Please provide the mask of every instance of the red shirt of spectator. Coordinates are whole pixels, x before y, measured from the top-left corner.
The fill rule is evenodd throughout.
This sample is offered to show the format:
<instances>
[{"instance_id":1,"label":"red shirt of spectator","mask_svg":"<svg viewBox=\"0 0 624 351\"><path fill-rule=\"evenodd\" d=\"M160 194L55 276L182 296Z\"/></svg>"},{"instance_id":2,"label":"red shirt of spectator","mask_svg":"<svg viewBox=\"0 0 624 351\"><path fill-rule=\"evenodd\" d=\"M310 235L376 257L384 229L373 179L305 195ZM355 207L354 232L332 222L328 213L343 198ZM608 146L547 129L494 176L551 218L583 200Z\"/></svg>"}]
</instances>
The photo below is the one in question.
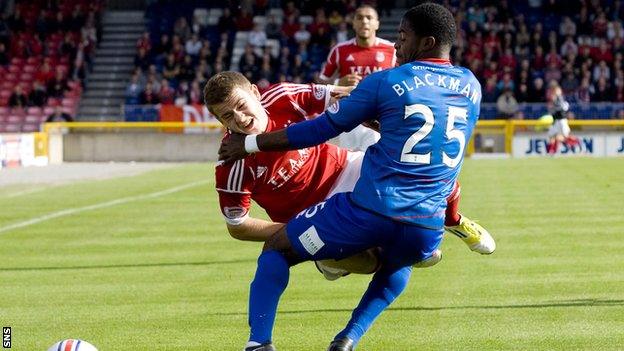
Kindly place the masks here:
<instances>
[{"instance_id":1,"label":"red shirt of spectator","mask_svg":"<svg viewBox=\"0 0 624 351\"><path fill-rule=\"evenodd\" d=\"M541 70L545 68L546 64L546 60L543 52L543 48L541 46L537 46L535 49L535 53L531 61L531 65L533 69L537 70Z\"/></svg>"},{"instance_id":2,"label":"red shirt of spectator","mask_svg":"<svg viewBox=\"0 0 624 351\"><path fill-rule=\"evenodd\" d=\"M355 38L342 43L338 44L332 48L325 63L320 75L321 79L328 79L338 73L339 77L357 73L363 77L371 73L394 67L396 64L396 55L393 43L384 39L376 38L375 44L370 47L364 47L358 46Z\"/></svg>"},{"instance_id":3,"label":"red shirt of spectator","mask_svg":"<svg viewBox=\"0 0 624 351\"><path fill-rule=\"evenodd\" d=\"M295 33L299 30L299 25L296 20L296 17L293 15L291 15L287 17L286 16L285 20L282 25L281 29L284 35L289 38L293 38Z\"/></svg>"},{"instance_id":4,"label":"red shirt of spectator","mask_svg":"<svg viewBox=\"0 0 624 351\"><path fill-rule=\"evenodd\" d=\"M49 64L45 61L37 73L35 75L35 80L40 82L43 84L47 84L47 82L54 78L54 74L51 69Z\"/></svg>"},{"instance_id":5,"label":"red shirt of spectator","mask_svg":"<svg viewBox=\"0 0 624 351\"><path fill-rule=\"evenodd\" d=\"M491 31L484 41L484 47L490 47L494 53L500 53L501 51L501 45L499 37L497 36L495 31Z\"/></svg>"},{"instance_id":6,"label":"red shirt of spectator","mask_svg":"<svg viewBox=\"0 0 624 351\"><path fill-rule=\"evenodd\" d=\"M249 31L253 29L253 18L251 14L247 11L243 9L242 9L237 17L236 16L235 23L238 31Z\"/></svg>"},{"instance_id":7,"label":"red shirt of spectator","mask_svg":"<svg viewBox=\"0 0 624 351\"><path fill-rule=\"evenodd\" d=\"M175 99L175 91L171 86L170 88L169 83L166 79L162 79L161 87L159 91L158 96L159 99L162 104L173 104Z\"/></svg>"},{"instance_id":8,"label":"red shirt of spectator","mask_svg":"<svg viewBox=\"0 0 624 351\"><path fill-rule=\"evenodd\" d=\"M599 46L591 49L591 56L594 60L595 62L599 62L603 60L608 64L610 65L613 61L613 55L612 51L609 47L605 40L601 40Z\"/></svg>"},{"instance_id":9,"label":"red shirt of spectator","mask_svg":"<svg viewBox=\"0 0 624 351\"><path fill-rule=\"evenodd\" d=\"M144 32L146 33L143 33L142 37L138 39L137 44L137 49L143 48L146 52L150 52L152 46L150 38L149 32Z\"/></svg>"},{"instance_id":10,"label":"red shirt of spectator","mask_svg":"<svg viewBox=\"0 0 624 351\"><path fill-rule=\"evenodd\" d=\"M516 70L517 63L516 59L511 49L506 49L504 53L500 58L500 63L502 68L508 67L512 70Z\"/></svg>"},{"instance_id":11,"label":"red shirt of spectator","mask_svg":"<svg viewBox=\"0 0 624 351\"><path fill-rule=\"evenodd\" d=\"M330 144L323 144L299 150L280 152L265 152L253 154L233 163L218 164L216 168L216 188L219 194L220 208L228 224L236 225L242 223L248 214L252 199L262 207L273 221L285 222L302 210L320 201L324 200L343 169L346 161L347 151ZM291 124L305 120L323 111L329 100L329 93L324 85L306 84L291 84L281 83L274 86L262 94L261 102L268 114L267 132L283 129Z\"/></svg>"},{"instance_id":12,"label":"red shirt of spectator","mask_svg":"<svg viewBox=\"0 0 624 351\"><path fill-rule=\"evenodd\" d=\"M551 51L545 56L545 60L546 66L559 68L560 67L562 63L562 59L561 58L556 51L556 48L551 48Z\"/></svg>"}]
</instances>

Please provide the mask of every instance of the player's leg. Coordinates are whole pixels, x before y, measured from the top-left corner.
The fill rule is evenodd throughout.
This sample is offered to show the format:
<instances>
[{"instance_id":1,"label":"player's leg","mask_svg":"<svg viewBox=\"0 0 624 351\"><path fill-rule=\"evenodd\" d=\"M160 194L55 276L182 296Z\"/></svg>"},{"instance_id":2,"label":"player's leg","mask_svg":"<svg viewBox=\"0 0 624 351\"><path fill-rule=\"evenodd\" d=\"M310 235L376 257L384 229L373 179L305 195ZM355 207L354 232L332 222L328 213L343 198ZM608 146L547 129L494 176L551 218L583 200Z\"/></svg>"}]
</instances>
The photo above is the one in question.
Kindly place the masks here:
<instances>
[{"instance_id":1,"label":"player's leg","mask_svg":"<svg viewBox=\"0 0 624 351\"><path fill-rule=\"evenodd\" d=\"M483 254L492 254L496 248L495 241L489 232L479 224L471 220L467 217L459 213L458 209L461 195L461 188L459 182L456 182L451 194L447 199L447 207L445 215L445 229L461 239L473 251Z\"/></svg>"},{"instance_id":2,"label":"player's leg","mask_svg":"<svg viewBox=\"0 0 624 351\"><path fill-rule=\"evenodd\" d=\"M266 241L263 252L258 259L257 271L250 287L249 313L250 337L247 349L253 350L270 344L277 306L280 298L288 283L290 266L308 260L341 259L377 246L381 243L382 233L393 232L388 226L389 220L384 217L372 215L367 211L353 207L347 194L340 193L326 201L311 207L300 214Z\"/></svg>"},{"instance_id":3,"label":"player's leg","mask_svg":"<svg viewBox=\"0 0 624 351\"><path fill-rule=\"evenodd\" d=\"M397 237L388 246L382 248L382 268L374 276L366 292L359 303L346 327L336 336L329 349L331 351L347 351L352 350L379 315L400 295L407 285L411 274L412 266L415 262L423 261L432 256L436 251L442 239L443 230L433 230L398 224L396 228Z\"/></svg>"}]
</instances>

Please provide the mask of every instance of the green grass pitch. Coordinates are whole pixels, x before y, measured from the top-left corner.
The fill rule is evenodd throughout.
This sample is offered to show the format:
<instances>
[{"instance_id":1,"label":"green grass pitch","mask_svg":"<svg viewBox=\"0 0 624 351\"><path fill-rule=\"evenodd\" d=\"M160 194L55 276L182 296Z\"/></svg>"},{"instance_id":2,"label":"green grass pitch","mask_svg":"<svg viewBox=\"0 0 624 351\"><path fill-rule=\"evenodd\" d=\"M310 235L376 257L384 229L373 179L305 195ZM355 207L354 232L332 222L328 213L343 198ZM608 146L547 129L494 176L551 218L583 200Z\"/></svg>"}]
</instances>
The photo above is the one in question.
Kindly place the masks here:
<instances>
[{"instance_id":1,"label":"green grass pitch","mask_svg":"<svg viewBox=\"0 0 624 351\"><path fill-rule=\"evenodd\" d=\"M241 350L247 338L247 292L261 244L235 241L228 236L219 212L213 182L213 165L188 164L136 176L55 186L14 197L25 186L0 188L0 326L12 326L13 350L41 351L59 340L72 337L87 340L102 350ZM433 268L415 270L406 292L383 314L361 342L357 350L624 350L624 159L545 159L467 160L462 173L462 212L484 225L495 237L499 247L491 257L471 253L459 239L447 235L442 245L444 260ZM273 339L280 351L324 350L336 332L344 325L367 284L369 276L352 276L333 282L325 281L310 263L292 269L290 284L281 301ZM57 213L45 220L2 231L6 226Z\"/></svg>"}]
</instances>

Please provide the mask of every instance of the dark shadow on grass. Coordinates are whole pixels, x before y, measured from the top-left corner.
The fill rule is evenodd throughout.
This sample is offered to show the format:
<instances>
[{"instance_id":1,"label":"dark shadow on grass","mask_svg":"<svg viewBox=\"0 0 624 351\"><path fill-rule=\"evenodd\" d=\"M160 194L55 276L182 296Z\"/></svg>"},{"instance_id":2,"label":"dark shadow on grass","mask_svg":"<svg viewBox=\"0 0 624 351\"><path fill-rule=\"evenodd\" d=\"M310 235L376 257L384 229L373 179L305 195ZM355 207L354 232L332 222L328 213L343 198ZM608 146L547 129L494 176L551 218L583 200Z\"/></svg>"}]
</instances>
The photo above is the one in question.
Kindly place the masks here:
<instances>
[{"instance_id":1,"label":"dark shadow on grass","mask_svg":"<svg viewBox=\"0 0 624 351\"><path fill-rule=\"evenodd\" d=\"M433 311L458 310L487 310L510 309L529 309L552 308L567 308L595 306L606 307L624 306L624 300L592 299L576 299L572 300L555 301L531 304L499 305L484 305L462 306L425 307L421 306L407 307L390 307L388 311ZM330 309L302 310L291 310L279 311L280 314L295 314L318 313L334 313L332 312L348 313L352 312L352 309L338 308L334 309ZM211 313L208 315L223 316L246 316L247 314L243 312L218 313Z\"/></svg>"},{"instance_id":2,"label":"dark shadow on grass","mask_svg":"<svg viewBox=\"0 0 624 351\"><path fill-rule=\"evenodd\" d=\"M204 262L183 262L161 263L144 263L132 264L110 265L71 266L60 266L38 267L14 267L0 268L0 272L32 271L61 270L74 270L97 269L115 269L122 268L167 267L190 266L199 266L222 265L252 262L257 261L254 259L240 259L238 260L210 261Z\"/></svg>"}]
</instances>

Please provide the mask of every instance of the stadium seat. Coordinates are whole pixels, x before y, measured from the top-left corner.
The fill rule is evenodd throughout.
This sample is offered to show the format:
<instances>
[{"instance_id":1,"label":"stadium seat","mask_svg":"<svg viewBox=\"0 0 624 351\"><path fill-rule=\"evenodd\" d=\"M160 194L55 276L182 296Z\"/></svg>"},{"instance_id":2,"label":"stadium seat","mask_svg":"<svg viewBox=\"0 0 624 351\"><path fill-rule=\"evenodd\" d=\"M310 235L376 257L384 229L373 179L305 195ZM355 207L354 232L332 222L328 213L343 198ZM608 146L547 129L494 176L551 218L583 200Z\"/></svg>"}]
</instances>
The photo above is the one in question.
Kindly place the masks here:
<instances>
[{"instance_id":1,"label":"stadium seat","mask_svg":"<svg viewBox=\"0 0 624 351\"><path fill-rule=\"evenodd\" d=\"M40 131L40 127L39 126L38 121L34 123L23 124L21 130L23 132L28 133L32 132L36 132Z\"/></svg>"}]
</instances>

